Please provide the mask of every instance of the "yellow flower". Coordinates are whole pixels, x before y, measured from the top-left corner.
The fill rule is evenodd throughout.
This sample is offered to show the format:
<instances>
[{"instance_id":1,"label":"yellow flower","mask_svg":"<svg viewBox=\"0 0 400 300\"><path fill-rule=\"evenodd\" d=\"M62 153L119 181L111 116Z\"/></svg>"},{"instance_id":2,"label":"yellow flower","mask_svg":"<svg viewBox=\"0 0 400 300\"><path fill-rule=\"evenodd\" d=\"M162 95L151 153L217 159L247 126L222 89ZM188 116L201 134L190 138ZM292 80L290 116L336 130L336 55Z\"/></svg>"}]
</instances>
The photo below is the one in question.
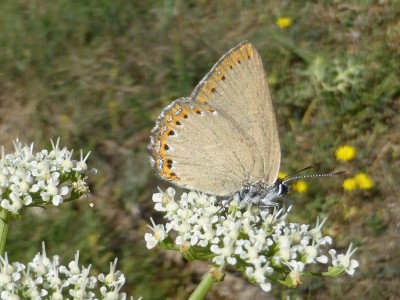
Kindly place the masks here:
<instances>
[{"instance_id":1,"label":"yellow flower","mask_svg":"<svg viewBox=\"0 0 400 300\"><path fill-rule=\"evenodd\" d=\"M353 178L347 178L349 179L345 179L342 184L343 189L347 191L351 191L356 189L357 187L357 183L355 179Z\"/></svg>"},{"instance_id":2,"label":"yellow flower","mask_svg":"<svg viewBox=\"0 0 400 300\"><path fill-rule=\"evenodd\" d=\"M337 160L346 161L352 160L355 156L356 154L356 150L354 147L347 145L346 145L339 147L336 151L336 158Z\"/></svg>"},{"instance_id":3,"label":"yellow flower","mask_svg":"<svg viewBox=\"0 0 400 300\"><path fill-rule=\"evenodd\" d=\"M372 188L373 184L373 182L371 178L365 173L358 173L354 178L357 184L360 189L368 189Z\"/></svg>"},{"instance_id":4,"label":"yellow flower","mask_svg":"<svg viewBox=\"0 0 400 300\"><path fill-rule=\"evenodd\" d=\"M276 25L282 29L285 29L291 26L293 22L291 18L285 17L281 17L276 20Z\"/></svg>"},{"instance_id":5,"label":"yellow flower","mask_svg":"<svg viewBox=\"0 0 400 300\"><path fill-rule=\"evenodd\" d=\"M298 180L297 182L293 183L291 187L292 187L293 190L299 193L303 193L307 192L308 188L308 187L307 183L303 180Z\"/></svg>"},{"instance_id":6,"label":"yellow flower","mask_svg":"<svg viewBox=\"0 0 400 300\"><path fill-rule=\"evenodd\" d=\"M278 175L279 180L280 179L284 179L288 174L284 172L280 171Z\"/></svg>"}]
</instances>

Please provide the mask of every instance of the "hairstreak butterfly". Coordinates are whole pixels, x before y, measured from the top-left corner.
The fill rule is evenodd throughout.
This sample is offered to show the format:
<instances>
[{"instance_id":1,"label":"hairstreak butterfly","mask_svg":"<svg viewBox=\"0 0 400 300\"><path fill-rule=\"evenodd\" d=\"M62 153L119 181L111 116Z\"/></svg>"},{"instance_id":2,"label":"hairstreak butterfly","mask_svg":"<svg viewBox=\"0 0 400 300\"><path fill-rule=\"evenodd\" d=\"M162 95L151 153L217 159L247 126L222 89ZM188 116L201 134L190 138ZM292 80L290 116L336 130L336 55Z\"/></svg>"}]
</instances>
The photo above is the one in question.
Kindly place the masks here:
<instances>
[{"instance_id":1,"label":"hairstreak butterfly","mask_svg":"<svg viewBox=\"0 0 400 300\"><path fill-rule=\"evenodd\" d=\"M279 137L269 88L260 55L250 42L244 41L223 55L210 71L200 82L190 96L175 100L162 111L151 134L149 149L152 164L162 178L170 181L179 186L218 196L234 196L245 202L269 206L273 198L287 194L288 188L284 181L277 178L281 160Z\"/></svg>"}]
</instances>

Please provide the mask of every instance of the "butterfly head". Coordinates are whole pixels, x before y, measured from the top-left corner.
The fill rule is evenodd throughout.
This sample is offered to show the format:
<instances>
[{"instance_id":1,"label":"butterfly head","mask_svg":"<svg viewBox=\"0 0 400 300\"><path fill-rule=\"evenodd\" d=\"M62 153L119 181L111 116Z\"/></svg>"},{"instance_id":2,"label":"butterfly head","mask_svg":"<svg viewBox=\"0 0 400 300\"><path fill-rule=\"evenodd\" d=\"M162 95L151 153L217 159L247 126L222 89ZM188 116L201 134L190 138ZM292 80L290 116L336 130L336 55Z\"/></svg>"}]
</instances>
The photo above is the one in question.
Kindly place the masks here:
<instances>
[{"instance_id":1,"label":"butterfly head","mask_svg":"<svg viewBox=\"0 0 400 300\"><path fill-rule=\"evenodd\" d=\"M285 195L289 192L290 188L290 186L285 183L286 182L279 178L275 181L274 185L276 196L276 197L280 197Z\"/></svg>"},{"instance_id":2,"label":"butterfly head","mask_svg":"<svg viewBox=\"0 0 400 300\"><path fill-rule=\"evenodd\" d=\"M274 201L275 198L281 197L287 194L290 188L282 179L277 179L274 184L257 183L248 185L238 192L239 201L243 203L250 203L262 206L275 206L276 204Z\"/></svg>"},{"instance_id":3,"label":"butterfly head","mask_svg":"<svg viewBox=\"0 0 400 300\"><path fill-rule=\"evenodd\" d=\"M277 205L274 201L275 198L281 197L287 194L290 190L290 186L288 182L303 178L311 178L332 176L339 175L346 172L335 172L337 173L314 174L299 176L294 176L290 175L291 177L287 176L284 178L279 178L272 184L259 182L254 184L250 184L242 189L238 194L239 196L239 200L244 203L250 203L262 206L275 206ZM308 167L295 173L310 169L312 167Z\"/></svg>"}]
</instances>

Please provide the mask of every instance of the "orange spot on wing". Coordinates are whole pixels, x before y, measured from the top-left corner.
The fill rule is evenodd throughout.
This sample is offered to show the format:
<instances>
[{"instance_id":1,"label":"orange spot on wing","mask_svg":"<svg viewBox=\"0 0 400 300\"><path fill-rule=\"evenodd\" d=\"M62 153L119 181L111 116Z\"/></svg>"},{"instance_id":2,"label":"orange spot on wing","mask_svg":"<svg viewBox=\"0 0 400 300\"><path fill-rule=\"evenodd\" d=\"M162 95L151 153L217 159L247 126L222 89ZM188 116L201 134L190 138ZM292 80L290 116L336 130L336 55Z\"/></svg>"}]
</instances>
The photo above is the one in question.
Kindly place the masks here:
<instances>
[{"instance_id":1,"label":"orange spot on wing","mask_svg":"<svg viewBox=\"0 0 400 300\"><path fill-rule=\"evenodd\" d=\"M242 53L243 58L252 59L254 58L254 49L252 45L250 44L245 44L241 47L239 48Z\"/></svg>"},{"instance_id":2,"label":"orange spot on wing","mask_svg":"<svg viewBox=\"0 0 400 300\"><path fill-rule=\"evenodd\" d=\"M205 93L206 94L208 95L212 93L216 92L216 83L214 78L210 77L210 79L206 82L204 83L203 90Z\"/></svg>"},{"instance_id":3,"label":"orange spot on wing","mask_svg":"<svg viewBox=\"0 0 400 300\"><path fill-rule=\"evenodd\" d=\"M157 169L165 178L172 180L176 180L176 181L180 180L179 176L177 175L176 171L173 170L173 161L170 159L165 155L159 154L156 159Z\"/></svg>"}]
</instances>

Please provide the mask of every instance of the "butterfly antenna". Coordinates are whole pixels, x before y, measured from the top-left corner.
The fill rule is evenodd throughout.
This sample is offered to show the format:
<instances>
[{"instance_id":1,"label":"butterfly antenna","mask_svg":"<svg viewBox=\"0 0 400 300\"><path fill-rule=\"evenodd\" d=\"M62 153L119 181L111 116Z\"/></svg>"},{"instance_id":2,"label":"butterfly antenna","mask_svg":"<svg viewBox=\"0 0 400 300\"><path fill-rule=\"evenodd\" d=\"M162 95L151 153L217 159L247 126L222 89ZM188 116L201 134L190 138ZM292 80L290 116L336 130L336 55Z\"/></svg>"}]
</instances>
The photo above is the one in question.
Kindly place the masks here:
<instances>
[{"instance_id":1,"label":"butterfly antenna","mask_svg":"<svg viewBox=\"0 0 400 300\"><path fill-rule=\"evenodd\" d=\"M313 174L298 176L292 177L287 179L282 182L285 183L298 179L307 178L325 177L341 175L342 174L347 173L346 171L342 171L340 172L331 173L319 174ZM305 170L310 168L311 167L306 167ZM298 173L297 171L295 174Z\"/></svg>"},{"instance_id":2,"label":"butterfly antenna","mask_svg":"<svg viewBox=\"0 0 400 300\"><path fill-rule=\"evenodd\" d=\"M302 169L297 171L294 173L288 175L281 179L284 181L285 181L285 179L294 175L295 175L304 171L306 171L313 168L313 166L309 165L311 166L308 166Z\"/></svg>"}]
</instances>

